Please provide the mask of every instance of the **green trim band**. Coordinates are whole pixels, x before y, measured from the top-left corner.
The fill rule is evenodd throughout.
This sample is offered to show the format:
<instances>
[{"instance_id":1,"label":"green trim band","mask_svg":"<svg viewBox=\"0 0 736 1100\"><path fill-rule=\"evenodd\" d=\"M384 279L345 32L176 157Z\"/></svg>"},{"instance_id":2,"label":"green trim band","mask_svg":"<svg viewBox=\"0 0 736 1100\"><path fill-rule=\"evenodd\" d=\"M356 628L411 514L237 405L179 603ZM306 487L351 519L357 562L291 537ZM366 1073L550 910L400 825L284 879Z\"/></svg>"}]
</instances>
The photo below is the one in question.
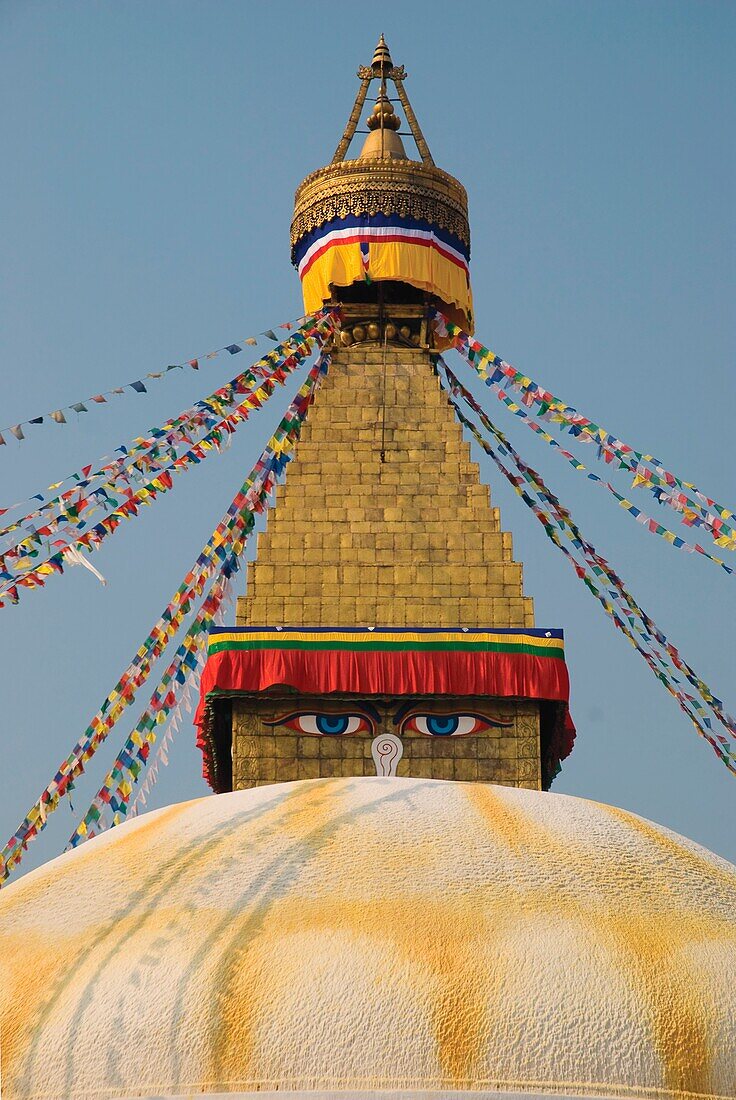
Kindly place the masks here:
<instances>
[{"instance_id":1,"label":"green trim band","mask_svg":"<svg viewBox=\"0 0 736 1100\"><path fill-rule=\"evenodd\" d=\"M522 654L565 661L564 648L553 646L536 646L526 643L475 642L470 640L456 643L438 642L391 642L387 641L345 642L322 642L291 640L285 638L276 644L272 640L211 643L208 649L209 657L224 651L290 651L295 650L324 651L373 652L466 652Z\"/></svg>"}]
</instances>

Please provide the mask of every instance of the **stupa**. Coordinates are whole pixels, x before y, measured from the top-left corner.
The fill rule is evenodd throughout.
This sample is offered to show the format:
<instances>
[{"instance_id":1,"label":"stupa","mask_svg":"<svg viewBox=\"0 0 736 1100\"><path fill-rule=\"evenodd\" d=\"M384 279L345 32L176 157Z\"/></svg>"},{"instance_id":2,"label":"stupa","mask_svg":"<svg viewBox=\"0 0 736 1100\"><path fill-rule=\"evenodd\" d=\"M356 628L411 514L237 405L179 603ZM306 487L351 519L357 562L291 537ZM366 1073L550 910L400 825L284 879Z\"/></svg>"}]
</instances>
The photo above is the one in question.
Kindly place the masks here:
<instances>
[{"instance_id":1,"label":"stupa","mask_svg":"<svg viewBox=\"0 0 736 1100\"><path fill-rule=\"evenodd\" d=\"M291 240L307 307L340 306L342 323L329 371L253 563L234 627L212 631L198 719L206 775L217 794L142 816L101 835L12 884L0 893L0 1033L3 1100L275 1095L315 1100L549 1097L736 1100L736 867L683 838L625 811L547 791L572 742L562 632L537 626L512 547L436 381L428 310L437 303L472 327L467 201L460 183L435 167L386 44L381 37L332 164L306 178L297 193ZM360 156L346 160L373 81L379 87ZM420 159L409 159L390 89L395 90Z\"/></svg>"},{"instance_id":2,"label":"stupa","mask_svg":"<svg viewBox=\"0 0 736 1100\"><path fill-rule=\"evenodd\" d=\"M435 340L427 322L435 305L472 327L467 196L462 184L435 165L404 89L404 69L394 66L382 37L369 67L359 68L361 84L350 119L330 165L308 175L297 190L291 236L293 261L300 274L307 310L339 304L343 324L325 383L300 440L297 456L249 569L247 593L239 602L236 628L213 632L200 716L206 775L217 792L279 781L382 773L547 788L572 746L573 729L567 708L569 690L561 630L535 628L532 599L523 594L521 563L514 561L510 533L504 532L434 371ZM379 88L358 158L346 160L372 81ZM405 150L389 87L395 87L421 160L410 160Z\"/></svg>"}]
</instances>

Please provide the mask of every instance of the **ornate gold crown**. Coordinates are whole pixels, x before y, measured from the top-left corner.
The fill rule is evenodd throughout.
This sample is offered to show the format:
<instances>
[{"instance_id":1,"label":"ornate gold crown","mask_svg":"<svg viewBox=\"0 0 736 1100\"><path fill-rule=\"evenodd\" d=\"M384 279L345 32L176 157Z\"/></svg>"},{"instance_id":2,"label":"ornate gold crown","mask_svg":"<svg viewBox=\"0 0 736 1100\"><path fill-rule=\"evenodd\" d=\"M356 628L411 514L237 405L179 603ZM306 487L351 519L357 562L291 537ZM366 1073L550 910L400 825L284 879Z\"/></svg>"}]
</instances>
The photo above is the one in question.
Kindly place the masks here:
<instances>
[{"instance_id":1,"label":"ornate gold crown","mask_svg":"<svg viewBox=\"0 0 736 1100\"><path fill-rule=\"evenodd\" d=\"M394 66L382 34L370 66L359 67L360 87L344 133L330 165L309 174L296 190L294 215L291 227L292 259L296 244L309 233L335 218L372 216L382 214L427 221L455 235L469 251L470 241L466 191L459 181L435 165L404 88L405 69ZM370 84L375 79L380 80L380 89L373 111L367 120L368 134L359 158L350 160L345 159L359 122ZM393 83L422 161L411 160L406 154L399 130L401 123L387 94L387 80Z\"/></svg>"}]
</instances>

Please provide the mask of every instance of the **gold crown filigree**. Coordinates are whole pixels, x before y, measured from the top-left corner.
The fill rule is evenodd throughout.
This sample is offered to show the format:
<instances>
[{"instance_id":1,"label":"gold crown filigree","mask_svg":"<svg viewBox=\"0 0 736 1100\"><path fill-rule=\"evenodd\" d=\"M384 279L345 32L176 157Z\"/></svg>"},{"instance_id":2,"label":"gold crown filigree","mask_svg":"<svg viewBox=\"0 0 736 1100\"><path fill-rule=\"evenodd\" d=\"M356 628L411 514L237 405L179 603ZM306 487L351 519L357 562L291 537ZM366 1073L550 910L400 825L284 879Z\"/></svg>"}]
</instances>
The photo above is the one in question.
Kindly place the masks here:
<instances>
[{"instance_id":1,"label":"gold crown filigree","mask_svg":"<svg viewBox=\"0 0 736 1100\"><path fill-rule=\"evenodd\" d=\"M435 224L456 236L469 250L470 242L466 191L459 181L435 166L430 167L414 161L367 161L355 160L325 167L307 176L296 192L294 216L291 227L292 250L306 234L336 218L372 216L379 213L420 220Z\"/></svg>"},{"instance_id":2,"label":"gold crown filigree","mask_svg":"<svg viewBox=\"0 0 736 1100\"><path fill-rule=\"evenodd\" d=\"M291 231L292 259L294 248L303 237L333 219L372 216L377 214L392 215L429 222L455 235L469 251L470 241L466 191L456 178L436 167L403 86L406 75L403 66L394 66L382 34L370 66L361 66L358 72L361 83L346 129L330 164L308 175L297 189ZM379 94L368 122L370 133L363 155L356 159L345 159L360 120L369 87L373 80L380 80ZM404 159L404 151L397 133L400 121L387 94L387 81L392 81L422 160ZM386 133L385 145L374 140L381 133Z\"/></svg>"}]
</instances>

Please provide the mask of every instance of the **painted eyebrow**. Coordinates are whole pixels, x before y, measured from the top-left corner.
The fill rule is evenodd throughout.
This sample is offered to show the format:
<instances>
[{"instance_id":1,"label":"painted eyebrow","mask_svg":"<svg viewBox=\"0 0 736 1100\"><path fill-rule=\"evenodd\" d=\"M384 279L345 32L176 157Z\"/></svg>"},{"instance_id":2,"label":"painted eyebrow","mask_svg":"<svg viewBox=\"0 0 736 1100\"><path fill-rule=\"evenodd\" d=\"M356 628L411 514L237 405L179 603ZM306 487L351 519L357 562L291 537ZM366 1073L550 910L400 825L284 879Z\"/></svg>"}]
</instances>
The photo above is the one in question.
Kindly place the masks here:
<instances>
[{"instance_id":1,"label":"painted eyebrow","mask_svg":"<svg viewBox=\"0 0 736 1100\"><path fill-rule=\"evenodd\" d=\"M370 704L361 701L350 707L331 709L320 709L317 705L311 708L302 708L288 712L272 720L262 719L264 725L271 727L282 724L294 718L309 714L323 714L331 716L359 716L370 720L376 724L380 723L380 715L377 709Z\"/></svg>"},{"instance_id":2,"label":"painted eyebrow","mask_svg":"<svg viewBox=\"0 0 736 1100\"><path fill-rule=\"evenodd\" d=\"M397 725L405 719L418 715L439 716L460 715L478 718L496 727L509 727L514 725L514 719L503 719L484 714L480 710L460 707L455 707L445 710L427 705L423 706L414 702L405 704L396 711L393 717L393 722Z\"/></svg>"},{"instance_id":3,"label":"painted eyebrow","mask_svg":"<svg viewBox=\"0 0 736 1100\"><path fill-rule=\"evenodd\" d=\"M393 720L394 724L398 724L411 710L415 708L417 704L412 701L404 704L400 706L393 716Z\"/></svg>"}]
</instances>

